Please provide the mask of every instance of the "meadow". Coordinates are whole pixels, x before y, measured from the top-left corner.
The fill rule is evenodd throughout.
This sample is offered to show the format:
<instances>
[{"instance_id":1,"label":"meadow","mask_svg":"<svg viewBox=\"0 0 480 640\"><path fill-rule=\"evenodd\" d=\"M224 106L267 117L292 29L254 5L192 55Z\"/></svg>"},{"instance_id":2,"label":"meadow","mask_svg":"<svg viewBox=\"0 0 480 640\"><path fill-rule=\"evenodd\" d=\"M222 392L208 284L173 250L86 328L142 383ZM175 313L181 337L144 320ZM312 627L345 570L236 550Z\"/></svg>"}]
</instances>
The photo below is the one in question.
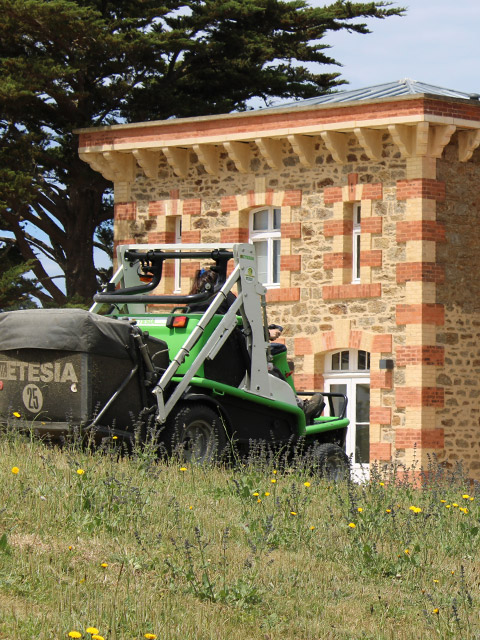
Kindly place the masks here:
<instances>
[{"instance_id":1,"label":"meadow","mask_svg":"<svg viewBox=\"0 0 480 640\"><path fill-rule=\"evenodd\" d=\"M85 449L75 441L56 447L8 429L0 436L0 638L16 640L83 638L87 640L212 640L316 640L458 638L464 640L480 638L479 602L480 598L480 498L476 486L464 479L460 469L445 470L433 460L420 485L411 483L399 463L372 470L369 482L332 484L310 470L299 454L292 459L260 447L248 458L210 467L187 465L175 458L159 460L152 446L136 446L131 456L120 455L120 443L113 438L95 450Z\"/></svg>"}]
</instances>

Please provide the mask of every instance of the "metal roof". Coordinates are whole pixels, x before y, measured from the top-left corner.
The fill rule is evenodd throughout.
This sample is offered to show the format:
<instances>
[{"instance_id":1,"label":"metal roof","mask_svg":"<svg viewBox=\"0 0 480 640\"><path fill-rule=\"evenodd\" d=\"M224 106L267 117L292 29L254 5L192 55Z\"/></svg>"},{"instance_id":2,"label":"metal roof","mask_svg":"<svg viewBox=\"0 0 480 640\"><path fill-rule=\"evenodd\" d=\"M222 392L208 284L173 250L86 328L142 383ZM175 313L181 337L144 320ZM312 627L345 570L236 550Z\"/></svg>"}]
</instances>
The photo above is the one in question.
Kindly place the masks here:
<instances>
[{"instance_id":1,"label":"metal roof","mask_svg":"<svg viewBox=\"0 0 480 640\"><path fill-rule=\"evenodd\" d=\"M479 94L466 93L459 91L419 82L407 78L401 80L372 86L364 88L353 90L340 91L303 100L274 105L270 108L291 108L296 106L301 107L320 104L367 100L371 100L408 95L423 94L429 94L470 100L471 99L479 100Z\"/></svg>"}]
</instances>

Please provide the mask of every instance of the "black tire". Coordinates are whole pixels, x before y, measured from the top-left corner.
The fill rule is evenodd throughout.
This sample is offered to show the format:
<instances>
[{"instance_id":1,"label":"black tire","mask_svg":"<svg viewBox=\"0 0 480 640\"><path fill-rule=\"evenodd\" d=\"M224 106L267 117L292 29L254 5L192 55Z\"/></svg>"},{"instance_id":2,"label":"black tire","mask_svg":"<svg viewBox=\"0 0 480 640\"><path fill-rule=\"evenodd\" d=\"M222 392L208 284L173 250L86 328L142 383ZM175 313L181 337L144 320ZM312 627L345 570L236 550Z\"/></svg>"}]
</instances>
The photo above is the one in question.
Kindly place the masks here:
<instances>
[{"instance_id":1,"label":"black tire","mask_svg":"<svg viewBox=\"0 0 480 640\"><path fill-rule=\"evenodd\" d=\"M162 437L171 454L178 455L187 462L195 462L201 464L213 462L219 458L227 446L227 438L224 425L219 414L212 408L204 404L183 403L174 409L169 417L168 422Z\"/></svg>"},{"instance_id":2,"label":"black tire","mask_svg":"<svg viewBox=\"0 0 480 640\"><path fill-rule=\"evenodd\" d=\"M325 443L323 444L316 444L312 446L309 452L310 463L313 469L327 479L333 482L338 482L350 478L350 463L349 459L342 448L335 444L331 443Z\"/></svg>"}]
</instances>

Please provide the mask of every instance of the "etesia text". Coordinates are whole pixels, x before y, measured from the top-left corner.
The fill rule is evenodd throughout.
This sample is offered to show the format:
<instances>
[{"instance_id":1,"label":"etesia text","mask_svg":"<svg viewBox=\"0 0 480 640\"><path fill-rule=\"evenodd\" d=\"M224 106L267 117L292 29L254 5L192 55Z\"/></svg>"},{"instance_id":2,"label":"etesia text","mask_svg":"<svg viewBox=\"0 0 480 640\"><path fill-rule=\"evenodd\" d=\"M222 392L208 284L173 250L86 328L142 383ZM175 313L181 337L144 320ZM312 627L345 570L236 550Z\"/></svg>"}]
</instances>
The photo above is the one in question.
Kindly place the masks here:
<instances>
[{"instance_id":1,"label":"etesia text","mask_svg":"<svg viewBox=\"0 0 480 640\"><path fill-rule=\"evenodd\" d=\"M70 361L65 363L59 362L33 363L28 363L17 361L0 361L0 379L10 381L42 382L46 383L55 382L65 383L68 382L73 383L79 382L73 365Z\"/></svg>"}]
</instances>

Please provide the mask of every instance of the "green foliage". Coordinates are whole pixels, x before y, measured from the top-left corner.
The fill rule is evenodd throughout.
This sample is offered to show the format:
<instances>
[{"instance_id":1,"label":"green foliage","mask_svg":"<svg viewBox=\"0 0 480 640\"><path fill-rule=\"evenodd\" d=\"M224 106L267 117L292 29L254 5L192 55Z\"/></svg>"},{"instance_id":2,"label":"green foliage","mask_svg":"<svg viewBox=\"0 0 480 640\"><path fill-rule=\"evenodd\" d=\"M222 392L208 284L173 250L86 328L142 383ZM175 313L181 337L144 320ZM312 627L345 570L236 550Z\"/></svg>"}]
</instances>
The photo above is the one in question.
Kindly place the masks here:
<instances>
[{"instance_id":1,"label":"green foliage","mask_svg":"<svg viewBox=\"0 0 480 640\"><path fill-rule=\"evenodd\" d=\"M339 72L319 73L309 70L304 64L335 65L336 61L327 55L328 46L322 42L328 32L343 29L368 33L362 18L383 18L403 13L389 2L355 3L339 0L326 7L312 8L302 0L168 0L162 4L154 0L87 1L61 0L0 0L0 160L5 169L0 170L0 220L14 232L25 261L34 260L33 271L45 290L43 301L63 305L75 294L88 303L97 287L97 279L106 277L94 269L93 256L96 231L113 216L111 198L105 198L108 182L78 158L75 129L127 121L211 114L246 109L250 98L257 96L268 102L271 97L305 98L331 90L342 83ZM65 274L66 296L46 272L36 257L37 253L52 259Z\"/></svg>"},{"instance_id":2,"label":"green foliage","mask_svg":"<svg viewBox=\"0 0 480 640\"><path fill-rule=\"evenodd\" d=\"M8 311L20 309L33 308L37 306L30 296L36 293L36 287L32 280L25 277L25 273L29 272L33 266L33 262L23 262L22 256L15 242L7 240L3 241L0 240L0 262L2 265L2 271L0 274L0 311Z\"/></svg>"}]
</instances>

